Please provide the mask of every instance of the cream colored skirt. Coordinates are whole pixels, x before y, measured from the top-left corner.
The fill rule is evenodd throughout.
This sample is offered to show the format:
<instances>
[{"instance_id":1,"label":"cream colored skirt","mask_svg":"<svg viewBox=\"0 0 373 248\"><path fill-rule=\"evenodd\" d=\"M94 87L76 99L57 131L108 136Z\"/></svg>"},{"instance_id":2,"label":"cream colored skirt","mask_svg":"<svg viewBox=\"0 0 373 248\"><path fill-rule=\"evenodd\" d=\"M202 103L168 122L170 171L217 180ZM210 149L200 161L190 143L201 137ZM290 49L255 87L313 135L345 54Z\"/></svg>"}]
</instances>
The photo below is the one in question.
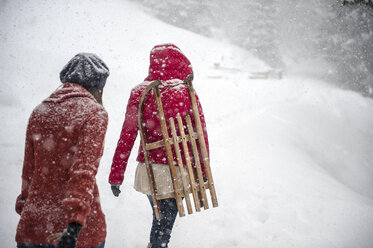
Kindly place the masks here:
<instances>
[{"instance_id":1,"label":"cream colored skirt","mask_svg":"<svg viewBox=\"0 0 373 248\"><path fill-rule=\"evenodd\" d=\"M169 166L165 164L152 164L153 171L157 189L157 195L164 195L169 194L174 192L174 190L171 175ZM149 185L149 181L148 177L145 163L139 163L136 169L134 185L134 189L139 192L149 195L151 195L151 193ZM176 166L176 170L178 178L179 188L183 190L183 187L179 167ZM190 183L188 174L185 167L183 169L185 173L188 185Z\"/></svg>"}]
</instances>

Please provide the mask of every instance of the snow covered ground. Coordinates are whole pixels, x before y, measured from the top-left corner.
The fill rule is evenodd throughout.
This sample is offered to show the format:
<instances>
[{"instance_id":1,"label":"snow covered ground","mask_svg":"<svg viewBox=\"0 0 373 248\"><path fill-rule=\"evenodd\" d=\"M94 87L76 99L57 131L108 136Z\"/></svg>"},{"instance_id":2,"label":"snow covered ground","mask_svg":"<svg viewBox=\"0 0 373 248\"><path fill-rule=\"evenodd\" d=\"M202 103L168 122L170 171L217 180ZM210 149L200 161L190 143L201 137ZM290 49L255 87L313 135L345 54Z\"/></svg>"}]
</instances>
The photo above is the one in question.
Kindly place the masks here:
<instances>
[{"instance_id":1,"label":"snow covered ground","mask_svg":"<svg viewBox=\"0 0 373 248\"><path fill-rule=\"evenodd\" d=\"M15 247L14 238L18 217L13 209L16 198L20 191L25 129L29 115L34 107L59 86L59 72L67 61L78 52L94 52L101 56L112 70L104 92L104 104L109 114L110 121L106 138L105 152L97 178L108 226L107 247L146 247L151 221L151 210L146 198L132 189L137 149L132 153L120 198L113 198L107 181L112 158L123 120L125 107L131 88L144 79L147 73L149 51L155 44L169 42L177 44L191 60L195 73L195 85L205 111L211 147L211 163L220 205L219 207L177 219L170 246L182 248L197 247L240 247L273 248L294 247L298 248L349 247L369 248L373 246L373 152L373 100L348 91L344 91L311 77L286 75L283 80L251 80L246 71L262 71L268 69L265 64L246 52L231 45L208 39L163 23L147 15L136 5L121 0L105 1L70 1L14 0L0 2L0 72L1 76L0 105L2 121L0 132L1 163L0 183L0 233L1 247ZM241 71L223 71L213 68L215 62L227 67L241 69Z\"/></svg>"}]
</instances>

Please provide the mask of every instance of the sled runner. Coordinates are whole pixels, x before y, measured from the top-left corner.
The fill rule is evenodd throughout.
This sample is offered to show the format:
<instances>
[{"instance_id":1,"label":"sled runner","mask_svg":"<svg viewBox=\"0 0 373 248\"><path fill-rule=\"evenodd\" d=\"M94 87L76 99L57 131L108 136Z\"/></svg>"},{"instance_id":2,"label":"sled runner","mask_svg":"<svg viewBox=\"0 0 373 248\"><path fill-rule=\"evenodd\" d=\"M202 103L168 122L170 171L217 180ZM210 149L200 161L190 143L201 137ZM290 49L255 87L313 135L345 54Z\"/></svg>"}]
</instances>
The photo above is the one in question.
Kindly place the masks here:
<instances>
[{"instance_id":1,"label":"sled runner","mask_svg":"<svg viewBox=\"0 0 373 248\"><path fill-rule=\"evenodd\" d=\"M192 122L191 118L188 114L183 121L181 116L177 114L176 119L172 118L166 121L159 89L160 80L153 81L144 91L140 99L137 117L141 140L149 182L156 217L159 221L160 215L159 200L169 198L175 198L176 200L180 218L185 216L183 198L185 198L188 214L192 214L193 212L190 194L192 194L195 211L200 212L202 206L205 210L209 208L206 191L208 189L210 193L213 208L218 206L214 183L210 167L209 159L203 132L200 117L192 83L192 75L189 75L184 81L189 93L193 115L195 131ZM164 195L157 194L157 187L155 180L149 155L149 151L161 147L165 147L169 167L173 185L174 192L169 194ZM151 90L153 92L158 112L158 116L161 126L163 139L159 141L151 143L147 142L144 131L145 126L142 119L144 104L146 97ZM200 156L202 157L206 178L204 178L201 165ZM179 183L177 169L180 173L181 181L181 186ZM176 155L177 161L174 160L172 145ZM171 132L171 138L169 135L167 125L167 121ZM183 152L186 164L184 165L182 157ZM190 157L189 147L193 149ZM177 133L176 124L180 134L178 137ZM201 154L199 154L198 144L200 149ZM183 123L187 123L185 127Z\"/></svg>"}]
</instances>

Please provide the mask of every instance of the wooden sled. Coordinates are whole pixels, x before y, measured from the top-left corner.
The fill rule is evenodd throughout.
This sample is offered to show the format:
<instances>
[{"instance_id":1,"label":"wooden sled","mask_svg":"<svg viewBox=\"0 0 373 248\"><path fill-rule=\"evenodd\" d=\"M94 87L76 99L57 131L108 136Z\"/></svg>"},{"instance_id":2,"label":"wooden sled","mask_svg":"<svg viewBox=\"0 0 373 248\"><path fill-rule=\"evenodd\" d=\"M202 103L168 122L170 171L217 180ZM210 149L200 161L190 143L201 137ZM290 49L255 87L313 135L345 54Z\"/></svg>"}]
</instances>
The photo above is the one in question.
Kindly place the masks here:
<instances>
[{"instance_id":1,"label":"wooden sled","mask_svg":"<svg viewBox=\"0 0 373 248\"><path fill-rule=\"evenodd\" d=\"M196 100L192 83L193 78L190 74L184 81L189 93L196 130L195 133L192 123L191 118L188 114L183 122L187 124L187 132L185 132L182 118L178 114L176 121L179 128L180 136L177 136L174 118L170 118L168 122L172 135L169 137L168 131L159 90L160 80L153 81L144 91L141 97L139 104L137 117L141 140L153 203L156 219L161 219L160 213L159 200L169 198L175 198L180 217L185 216L183 198L185 198L188 214L192 214L193 212L190 194L192 194L195 209L197 212L201 211L201 207L208 210L209 206L207 198L206 190L209 190L213 207L217 207L218 203L208 155ZM161 147L165 147L173 185L174 192L166 195L161 195L157 194L157 187L155 180L151 162L149 156L149 151ZM157 107L163 138L162 140L151 143L147 142L144 132L144 126L142 116L145 101L147 94L151 91L153 91ZM196 140L198 140L207 179L203 177L200 158ZM177 166L174 165L174 160L172 150L172 144L174 149L177 159ZM177 175L177 170L180 171L182 187L179 185L179 181ZM192 157L189 156L188 141L192 149ZM182 158L182 151L186 162L185 167ZM189 182L186 178L189 177Z\"/></svg>"}]
</instances>

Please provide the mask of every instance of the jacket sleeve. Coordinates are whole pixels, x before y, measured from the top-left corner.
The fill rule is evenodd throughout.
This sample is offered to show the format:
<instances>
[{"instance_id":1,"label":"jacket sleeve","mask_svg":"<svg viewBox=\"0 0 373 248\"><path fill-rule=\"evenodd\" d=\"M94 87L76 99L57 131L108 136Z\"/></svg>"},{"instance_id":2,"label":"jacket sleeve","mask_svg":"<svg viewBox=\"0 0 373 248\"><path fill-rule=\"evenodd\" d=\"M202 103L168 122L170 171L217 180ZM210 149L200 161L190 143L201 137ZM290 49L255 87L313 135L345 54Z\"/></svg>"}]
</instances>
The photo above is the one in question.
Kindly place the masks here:
<instances>
[{"instance_id":1,"label":"jacket sleeve","mask_svg":"<svg viewBox=\"0 0 373 248\"><path fill-rule=\"evenodd\" d=\"M34 152L32 136L31 127L31 116L27 127L26 135L25 148L24 159L22 177L22 184L21 193L17 198L15 208L16 212L20 215L21 215L23 209L27 198L28 196L28 192L31 181L33 176L34 166Z\"/></svg>"},{"instance_id":2,"label":"jacket sleeve","mask_svg":"<svg viewBox=\"0 0 373 248\"><path fill-rule=\"evenodd\" d=\"M117 145L114 155L110 173L109 178L109 184L122 184L124 179L124 175L130 154L137 136L138 127L137 126L137 116L138 106L140 94L134 90L132 90L127 106L126 111L125 118Z\"/></svg>"},{"instance_id":3,"label":"jacket sleeve","mask_svg":"<svg viewBox=\"0 0 373 248\"><path fill-rule=\"evenodd\" d=\"M75 222L79 223L84 226L86 218L90 212L90 206L94 198L93 194L96 183L95 177L97 173L100 161L103 154L103 145L108 122L108 117L106 111L102 109L94 113L84 124L79 135L77 146L77 150L74 155L72 167L69 170L70 178L67 184L65 199L62 202L62 206L65 210L67 214L67 219L68 223Z\"/></svg>"}]
</instances>

